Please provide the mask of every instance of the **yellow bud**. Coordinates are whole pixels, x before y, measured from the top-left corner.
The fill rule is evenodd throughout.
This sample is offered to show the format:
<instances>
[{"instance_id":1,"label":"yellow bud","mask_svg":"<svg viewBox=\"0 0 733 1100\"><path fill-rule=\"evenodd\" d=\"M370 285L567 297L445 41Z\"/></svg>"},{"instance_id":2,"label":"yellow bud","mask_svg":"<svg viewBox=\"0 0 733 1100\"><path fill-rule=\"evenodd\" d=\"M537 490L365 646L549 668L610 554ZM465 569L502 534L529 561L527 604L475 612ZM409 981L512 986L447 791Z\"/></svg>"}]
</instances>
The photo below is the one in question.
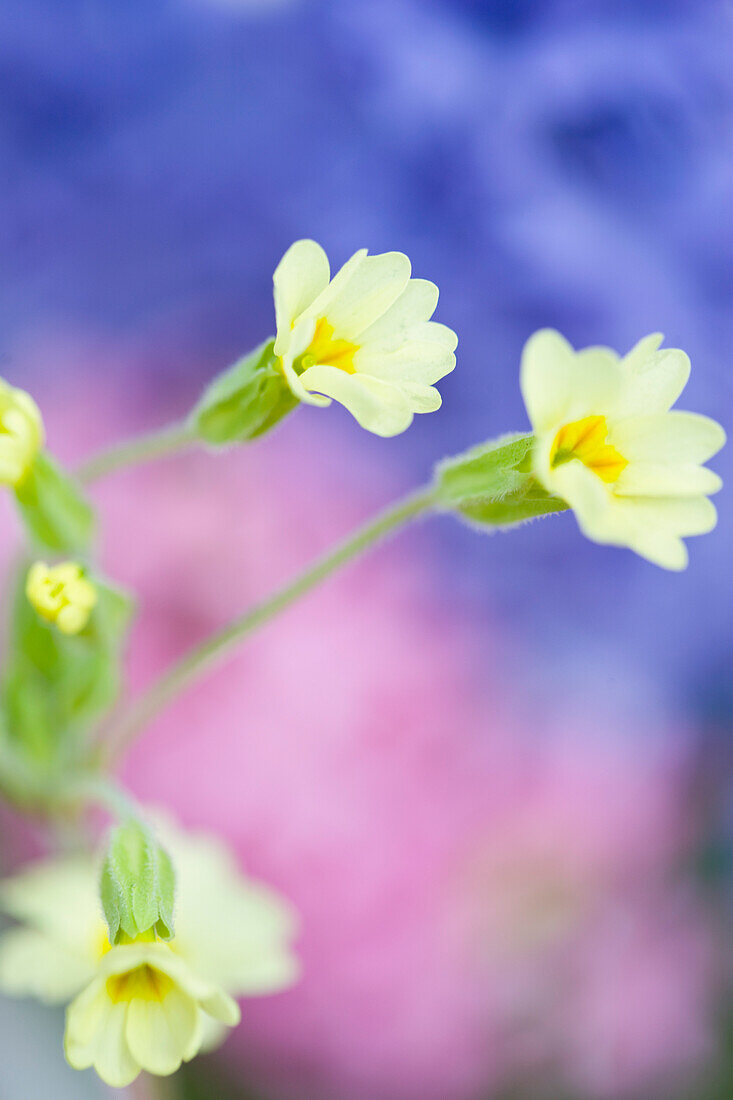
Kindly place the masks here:
<instances>
[{"instance_id":1,"label":"yellow bud","mask_svg":"<svg viewBox=\"0 0 733 1100\"><path fill-rule=\"evenodd\" d=\"M35 402L25 391L13 387L0 379L0 483L16 486L21 483L29 471L37 454L44 444L44 430L40 412Z\"/></svg>"},{"instance_id":2,"label":"yellow bud","mask_svg":"<svg viewBox=\"0 0 733 1100\"><path fill-rule=\"evenodd\" d=\"M78 563L68 562L49 567L45 562L37 562L29 570L26 580L26 593L28 600L39 615L50 622L54 623L61 632L67 634L77 634L86 626L97 600L97 592L94 584L85 577L83 569Z\"/></svg>"}]
</instances>

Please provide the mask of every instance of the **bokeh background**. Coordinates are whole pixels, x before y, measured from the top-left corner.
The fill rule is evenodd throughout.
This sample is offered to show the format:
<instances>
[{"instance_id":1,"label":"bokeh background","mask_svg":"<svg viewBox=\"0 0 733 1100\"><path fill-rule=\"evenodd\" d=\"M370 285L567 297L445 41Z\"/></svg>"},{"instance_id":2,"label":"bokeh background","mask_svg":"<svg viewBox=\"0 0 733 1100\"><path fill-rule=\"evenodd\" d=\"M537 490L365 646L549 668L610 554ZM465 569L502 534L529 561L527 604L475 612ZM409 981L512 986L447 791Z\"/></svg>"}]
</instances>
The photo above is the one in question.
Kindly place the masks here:
<instances>
[{"instance_id":1,"label":"bokeh background","mask_svg":"<svg viewBox=\"0 0 733 1100\"><path fill-rule=\"evenodd\" d=\"M141 594L130 651L131 691L212 627L285 578L374 509L427 476L434 459L526 423L517 384L521 344L536 327L555 325L573 341L626 348L654 329L691 355L694 370L682 404L730 424L733 399L733 5L723 0L9 0L0 5L0 371L36 394L47 417L52 448L67 460L186 412L209 377L272 332L271 270L294 238L314 236L338 265L358 248L402 250L442 290L438 317L460 333L458 369L441 384L444 407L390 442L366 435L341 409L297 411L271 438L218 459L196 454L111 479L96 492L103 512L102 558L109 573ZM157 721L126 762L124 775L139 796L173 808L184 822L223 831L248 869L286 892L302 913L303 982L292 991L245 1005L242 1026L218 1055L201 1059L171 1082L168 1097L294 1100L725 1100L733 1094L730 893L733 690L733 526L724 489L716 533L694 541L686 574L665 574L626 552L585 543L570 516L551 518L507 535L483 537L446 518L413 530L314 594ZM61 1017L34 1005L1 1004L2 1098L105 1096L95 1077L66 1069L60 1053ZM16 827L6 822L3 848L11 861ZM712 465L730 479L731 455L724 451Z\"/></svg>"}]
</instances>

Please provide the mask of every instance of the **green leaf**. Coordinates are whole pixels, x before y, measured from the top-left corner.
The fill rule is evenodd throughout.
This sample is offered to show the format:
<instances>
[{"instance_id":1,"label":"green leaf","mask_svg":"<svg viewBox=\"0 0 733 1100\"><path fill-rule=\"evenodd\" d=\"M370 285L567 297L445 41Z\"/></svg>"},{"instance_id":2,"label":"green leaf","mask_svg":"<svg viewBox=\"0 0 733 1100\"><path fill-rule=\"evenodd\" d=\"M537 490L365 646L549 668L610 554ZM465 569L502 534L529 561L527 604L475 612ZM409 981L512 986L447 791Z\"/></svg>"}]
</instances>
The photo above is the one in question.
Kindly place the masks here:
<instances>
[{"instance_id":1,"label":"green leaf","mask_svg":"<svg viewBox=\"0 0 733 1100\"><path fill-rule=\"evenodd\" d=\"M113 830L109 840L100 878L100 896L110 935L110 942L114 944L150 934L169 940L173 934L175 876L170 857L143 822L131 819Z\"/></svg>"},{"instance_id":2,"label":"green leaf","mask_svg":"<svg viewBox=\"0 0 733 1100\"><path fill-rule=\"evenodd\" d=\"M568 507L564 501L547 493L532 474L531 459L534 437L530 434L510 434L477 446L457 456L445 460L436 466L436 506L455 512L462 518L480 527L491 528L519 523L543 515L564 510Z\"/></svg>"},{"instance_id":3,"label":"green leaf","mask_svg":"<svg viewBox=\"0 0 733 1100\"><path fill-rule=\"evenodd\" d=\"M274 354L274 340L267 341L215 378L206 390L191 416L191 422L200 439L212 445L223 446L255 438L269 430L298 404L277 365L277 359Z\"/></svg>"},{"instance_id":4,"label":"green leaf","mask_svg":"<svg viewBox=\"0 0 733 1100\"><path fill-rule=\"evenodd\" d=\"M119 692L121 673L121 653L133 605L126 594L95 579L98 601L84 630L75 635L65 635L35 612L25 595L25 572L23 568L17 579L6 661L0 693L9 738L35 767L53 768L73 760L79 737L113 704Z\"/></svg>"},{"instance_id":5,"label":"green leaf","mask_svg":"<svg viewBox=\"0 0 733 1100\"><path fill-rule=\"evenodd\" d=\"M40 452L27 476L15 491L19 511L29 534L35 543L41 547L59 553L73 553L85 550L91 541L94 531L94 512L75 481L59 468L47 452Z\"/></svg>"}]
</instances>

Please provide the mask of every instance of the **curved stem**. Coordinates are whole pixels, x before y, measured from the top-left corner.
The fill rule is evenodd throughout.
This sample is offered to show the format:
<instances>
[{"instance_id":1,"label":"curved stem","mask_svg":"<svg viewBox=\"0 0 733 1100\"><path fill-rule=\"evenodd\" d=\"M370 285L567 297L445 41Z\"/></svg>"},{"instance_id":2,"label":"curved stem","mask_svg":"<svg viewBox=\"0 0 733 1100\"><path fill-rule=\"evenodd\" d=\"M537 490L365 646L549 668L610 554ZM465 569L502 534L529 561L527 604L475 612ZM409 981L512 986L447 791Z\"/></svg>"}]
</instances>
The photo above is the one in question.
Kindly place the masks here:
<instances>
[{"instance_id":1,"label":"curved stem","mask_svg":"<svg viewBox=\"0 0 733 1100\"><path fill-rule=\"evenodd\" d=\"M131 707L108 731L101 751L105 758L115 757L124 751L162 708L201 676L208 669L263 625L290 606L338 569L392 533L429 510L435 504L435 489L430 485L412 493L376 516L341 543L321 557L287 585L201 642L170 667Z\"/></svg>"},{"instance_id":2,"label":"curved stem","mask_svg":"<svg viewBox=\"0 0 733 1100\"><path fill-rule=\"evenodd\" d=\"M91 774L72 781L64 790L59 800L63 803L80 801L97 805L106 809L120 822L128 819L143 820L143 812L132 796L112 779L99 774Z\"/></svg>"},{"instance_id":3,"label":"curved stem","mask_svg":"<svg viewBox=\"0 0 733 1100\"><path fill-rule=\"evenodd\" d=\"M196 432L187 421L172 423L161 429L124 441L98 453L81 465L76 472L77 479L83 484L88 484L110 473L122 468L166 456L193 444L197 440Z\"/></svg>"}]
</instances>

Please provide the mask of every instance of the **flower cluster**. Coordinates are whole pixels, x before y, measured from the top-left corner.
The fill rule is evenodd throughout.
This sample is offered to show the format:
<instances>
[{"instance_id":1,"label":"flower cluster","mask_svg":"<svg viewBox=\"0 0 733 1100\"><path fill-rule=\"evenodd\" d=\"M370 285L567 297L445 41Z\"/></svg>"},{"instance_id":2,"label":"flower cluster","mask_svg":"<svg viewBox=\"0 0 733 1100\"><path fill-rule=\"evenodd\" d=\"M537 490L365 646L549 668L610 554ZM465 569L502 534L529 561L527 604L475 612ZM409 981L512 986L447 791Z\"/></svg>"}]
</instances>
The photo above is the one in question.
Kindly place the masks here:
<instances>
[{"instance_id":1,"label":"flower cluster","mask_svg":"<svg viewBox=\"0 0 733 1100\"><path fill-rule=\"evenodd\" d=\"M0 884L0 905L20 924L0 937L0 990L68 1004L65 1041L66 1058L74 1069L93 1067L108 1084L124 1088L143 1070L165 1076L220 1039L240 1019L236 998L283 990L295 981L299 969L292 947L296 921L284 899L243 877L230 853L214 839L161 827L162 844L138 807L103 774L108 764L170 699L218 657L381 537L428 511L452 511L481 529L493 530L571 508L583 532L595 542L624 546L666 569L680 570L688 563L684 537L711 531L718 517L710 499L722 482L705 464L726 441L722 427L708 417L671 410L687 381L691 364L682 350L661 348L661 336L645 337L624 358L601 346L576 352L556 331L542 330L524 347L520 382L533 432L503 436L438 463L433 481L368 523L284 588L200 642L118 718L106 723L122 682L123 647L133 605L127 594L102 580L91 565L95 516L81 486L104 472L198 442L217 448L251 440L269 431L301 403L324 407L337 400L368 431L386 438L405 431L416 414L437 411L442 399L435 385L455 367L456 333L432 319L439 295L434 283L411 276L411 263L404 254L356 252L332 278L325 251L312 240L296 241L274 270L275 335L213 379L185 422L103 453L72 477L44 451L42 416L30 396L0 381L0 481L11 487L30 542L58 563L36 560L18 575L0 695L0 788L18 807L46 813L51 823L70 807L80 820L86 802L101 802L116 818L99 874L90 855L54 857Z\"/></svg>"},{"instance_id":2,"label":"flower cluster","mask_svg":"<svg viewBox=\"0 0 733 1100\"><path fill-rule=\"evenodd\" d=\"M50 1004L71 1001L67 1010L65 1048L68 1062L77 1070L93 1066L105 1082L119 1088L132 1082L142 1070L166 1076L201 1051L215 1046L240 1019L235 998L270 993L287 987L296 979L298 967L291 945L297 923L286 900L241 874L233 856L220 841L208 836L175 832L168 828L165 839L176 869L176 926L174 938L164 943L151 932L113 946L99 907L96 865L91 857L62 857L32 866L1 885L0 905L21 924L0 938L0 990L11 995L32 995Z\"/></svg>"}]
</instances>

